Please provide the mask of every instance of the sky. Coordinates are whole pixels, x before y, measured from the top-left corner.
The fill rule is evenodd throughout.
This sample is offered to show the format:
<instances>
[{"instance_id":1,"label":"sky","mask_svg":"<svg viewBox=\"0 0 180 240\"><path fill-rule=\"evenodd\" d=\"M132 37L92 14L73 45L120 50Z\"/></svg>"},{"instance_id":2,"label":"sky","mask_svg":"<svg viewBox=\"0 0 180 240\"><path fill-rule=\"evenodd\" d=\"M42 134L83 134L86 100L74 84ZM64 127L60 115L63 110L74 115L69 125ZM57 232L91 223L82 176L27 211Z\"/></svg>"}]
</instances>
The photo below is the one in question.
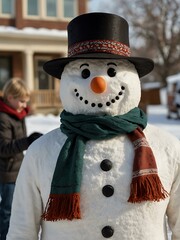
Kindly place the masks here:
<instances>
[{"instance_id":1,"label":"sky","mask_svg":"<svg viewBox=\"0 0 180 240\"><path fill-rule=\"evenodd\" d=\"M101 0L98 0L100 1L96 0L89 0L89 6L88 6L90 11L94 11L98 8L99 4L99 1L101 2Z\"/></svg>"},{"instance_id":2,"label":"sky","mask_svg":"<svg viewBox=\"0 0 180 240\"><path fill-rule=\"evenodd\" d=\"M112 1L106 0L89 0L89 7L88 5L89 11L95 12L93 11L101 11L103 5L103 12L104 10L104 6L106 6L106 4L109 6L107 10L106 8L106 12L111 12L111 7L113 3Z\"/></svg>"}]
</instances>

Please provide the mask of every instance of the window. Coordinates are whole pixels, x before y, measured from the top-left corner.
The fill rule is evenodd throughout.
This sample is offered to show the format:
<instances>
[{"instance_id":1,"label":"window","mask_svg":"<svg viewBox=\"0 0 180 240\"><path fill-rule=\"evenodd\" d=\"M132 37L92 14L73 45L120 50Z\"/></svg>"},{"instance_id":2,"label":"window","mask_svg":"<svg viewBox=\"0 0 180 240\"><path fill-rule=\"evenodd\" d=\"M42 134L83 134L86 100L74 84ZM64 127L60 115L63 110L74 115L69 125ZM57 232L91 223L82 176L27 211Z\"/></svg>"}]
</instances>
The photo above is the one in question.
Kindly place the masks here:
<instances>
[{"instance_id":1,"label":"window","mask_svg":"<svg viewBox=\"0 0 180 240\"><path fill-rule=\"evenodd\" d=\"M57 17L57 1L55 0L46 0L46 16L51 17Z\"/></svg>"},{"instance_id":2,"label":"window","mask_svg":"<svg viewBox=\"0 0 180 240\"><path fill-rule=\"evenodd\" d=\"M4 17L9 17L14 16L15 0L0 0L0 15Z\"/></svg>"},{"instance_id":3,"label":"window","mask_svg":"<svg viewBox=\"0 0 180 240\"><path fill-rule=\"evenodd\" d=\"M11 57L0 57L0 89L1 91L4 85L12 76L11 61Z\"/></svg>"},{"instance_id":4,"label":"window","mask_svg":"<svg viewBox=\"0 0 180 240\"><path fill-rule=\"evenodd\" d=\"M67 18L73 18L74 16L75 11L75 7L74 0L64 0L64 17Z\"/></svg>"},{"instance_id":5,"label":"window","mask_svg":"<svg viewBox=\"0 0 180 240\"><path fill-rule=\"evenodd\" d=\"M38 59L37 57L36 61L35 70L36 80L35 84L35 88L39 90L46 89L54 89L54 82L51 76L50 76L43 71L43 64L48 60L42 59Z\"/></svg>"},{"instance_id":6,"label":"window","mask_svg":"<svg viewBox=\"0 0 180 240\"><path fill-rule=\"evenodd\" d=\"M39 11L38 6L38 0L28 0L27 9L28 15L30 15L37 16Z\"/></svg>"},{"instance_id":7,"label":"window","mask_svg":"<svg viewBox=\"0 0 180 240\"><path fill-rule=\"evenodd\" d=\"M66 18L72 18L76 16L77 14L77 1L79 0L25 0L23 1L24 5L24 11L25 17L31 18L46 19L56 20Z\"/></svg>"}]
</instances>

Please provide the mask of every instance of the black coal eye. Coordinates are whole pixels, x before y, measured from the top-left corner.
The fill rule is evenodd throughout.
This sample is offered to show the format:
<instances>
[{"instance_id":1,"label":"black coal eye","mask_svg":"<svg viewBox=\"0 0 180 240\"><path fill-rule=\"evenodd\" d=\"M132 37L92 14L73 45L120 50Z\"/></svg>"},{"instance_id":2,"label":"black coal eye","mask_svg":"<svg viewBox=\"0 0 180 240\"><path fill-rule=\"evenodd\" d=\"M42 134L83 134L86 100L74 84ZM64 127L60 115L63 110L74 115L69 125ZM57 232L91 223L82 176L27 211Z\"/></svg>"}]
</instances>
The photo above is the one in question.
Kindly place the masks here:
<instances>
[{"instance_id":1,"label":"black coal eye","mask_svg":"<svg viewBox=\"0 0 180 240\"><path fill-rule=\"evenodd\" d=\"M116 74L116 70L114 68L110 68L107 70L107 74L111 77L114 77Z\"/></svg>"},{"instance_id":2,"label":"black coal eye","mask_svg":"<svg viewBox=\"0 0 180 240\"><path fill-rule=\"evenodd\" d=\"M86 79L90 76L90 72L89 69L86 69L82 70L81 74L82 78Z\"/></svg>"}]
</instances>

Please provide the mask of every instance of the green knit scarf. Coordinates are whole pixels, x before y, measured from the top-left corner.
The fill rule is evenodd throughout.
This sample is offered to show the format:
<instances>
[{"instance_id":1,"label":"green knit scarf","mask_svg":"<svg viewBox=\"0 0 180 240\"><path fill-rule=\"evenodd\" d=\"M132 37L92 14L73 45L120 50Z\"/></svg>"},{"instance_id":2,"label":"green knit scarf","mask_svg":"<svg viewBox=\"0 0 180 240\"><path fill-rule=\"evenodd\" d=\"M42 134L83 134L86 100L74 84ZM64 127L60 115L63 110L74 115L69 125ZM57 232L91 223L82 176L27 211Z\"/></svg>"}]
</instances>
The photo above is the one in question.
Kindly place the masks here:
<instances>
[{"instance_id":1,"label":"green knit scarf","mask_svg":"<svg viewBox=\"0 0 180 240\"><path fill-rule=\"evenodd\" d=\"M80 207L80 192L82 176L83 159L86 143L89 140L101 140L110 139L119 135L134 133L137 128L140 134L142 132L140 129L144 129L147 124L147 119L145 113L140 109L136 107L124 115L115 116L105 115L101 116L80 114L76 115L69 113L64 110L61 114L61 123L60 130L68 137L60 152L56 165L51 185L51 192L44 212L42 216L43 219L49 221L55 221L63 219L67 219L69 220L81 218ZM131 202L136 202L136 200L132 200ZM135 195L134 199L137 199ZM139 203L141 200L137 200ZM144 134L142 138L144 139Z\"/></svg>"}]
</instances>

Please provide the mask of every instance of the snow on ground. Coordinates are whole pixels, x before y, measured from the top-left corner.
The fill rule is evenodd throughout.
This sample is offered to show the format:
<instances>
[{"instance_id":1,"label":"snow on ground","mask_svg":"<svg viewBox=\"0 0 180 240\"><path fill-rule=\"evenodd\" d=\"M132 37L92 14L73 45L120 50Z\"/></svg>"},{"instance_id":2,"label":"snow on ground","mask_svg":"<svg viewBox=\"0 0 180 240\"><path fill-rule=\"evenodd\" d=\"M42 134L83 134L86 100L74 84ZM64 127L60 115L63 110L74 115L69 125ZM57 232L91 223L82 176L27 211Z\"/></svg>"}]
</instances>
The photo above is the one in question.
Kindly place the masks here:
<instances>
[{"instance_id":1,"label":"snow on ground","mask_svg":"<svg viewBox=\"0 0 180 240\"><path fill-rule=\"evenodd\" d=\"M167 107L164 105L149 105L147 109L148 122L152 124L156 125L163 129L170 132L174 135L180 139L180 120L171 119L167 119ZM37 115L33 115L26 118L27 128L28 135L33 132L36 131L43 133L46 133L54 129L59 127L60 123L60 117L58 116L54 116L51 114L46 115L38 114Z\"/></svg>"},{"instance_id":2,"label":"snow on ground","mask_svg":"<svg viewBox=\"0 0 180 240\"><path fill-rule=\"evenodd\" d=\"M60 116L55 116L51 114L46 115L40 114L35 114L37 115L33 115L29 116L26 118L27 132L28 135L32 133L33 132L40 132L44 134L54 129L59 127L60 125Z\"/></svg>"}]
</instances>

